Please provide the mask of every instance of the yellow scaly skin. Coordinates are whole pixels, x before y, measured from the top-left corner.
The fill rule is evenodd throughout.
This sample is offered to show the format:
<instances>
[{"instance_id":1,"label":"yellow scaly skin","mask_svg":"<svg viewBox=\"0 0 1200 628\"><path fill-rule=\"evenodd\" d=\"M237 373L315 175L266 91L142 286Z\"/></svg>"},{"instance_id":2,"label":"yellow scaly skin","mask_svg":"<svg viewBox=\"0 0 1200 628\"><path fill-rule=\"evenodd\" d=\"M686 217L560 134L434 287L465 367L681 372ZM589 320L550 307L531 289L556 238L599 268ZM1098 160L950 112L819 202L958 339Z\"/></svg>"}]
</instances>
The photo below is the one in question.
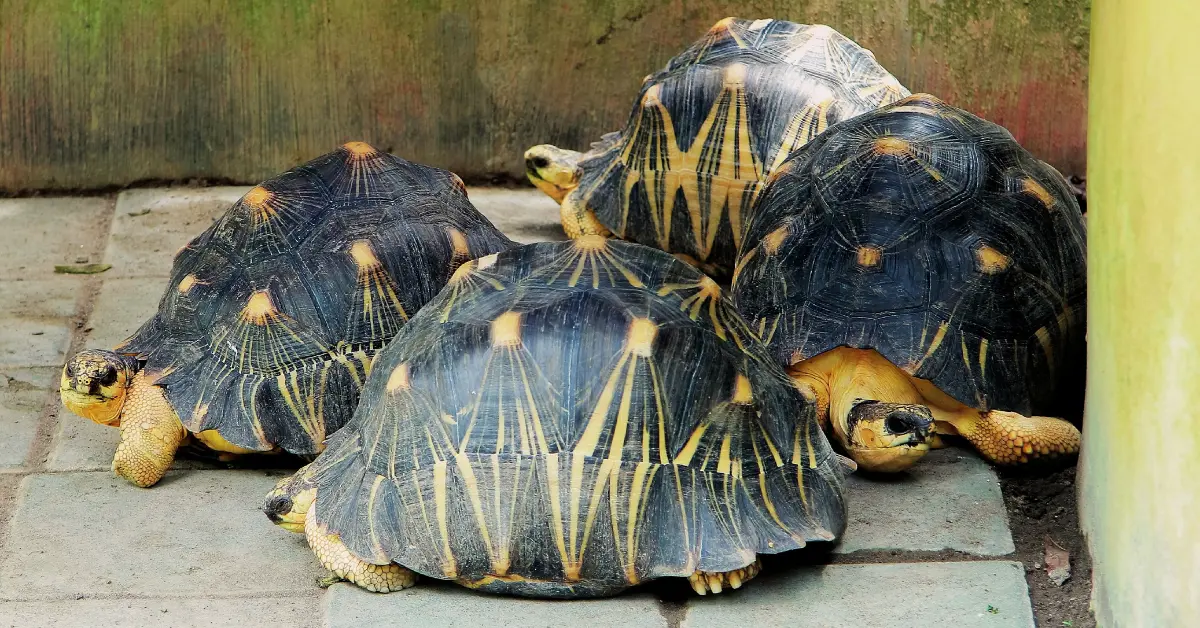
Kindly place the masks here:
<instances>
[{"instance_id":1,"label":"yellow scaly skin","mask_svg":"<svg viewBox=\"0 0 1200 628\"><path fill-rule=\"evenodd\" d=\"M819 422L833 433L864 470L895 472L911 466L931 447L943 446L940 439L912 446L906 441L889 437L883 429L847 431L847 411L855 399L870 399L928 409L934 421L936 434L961 436L973 444L985 458L998 465L1025 464L1037 459L1071 455L1079 451L1082 436L1075 426L1060 418L1024 415L1000 410L981 411L958 402L928 381L911 376L875 351L839 347L791 366L789 371L803 393L817 404Z\"/></svg>"},{"instance_id":2,"label":"yellow scaly skin","mask_svg":"<svg viewBox=\"0 0 1200 628\"><path fill-rule=\"evenodd\" d=\"M586 207L586 202L576 194L580 173L577 165L583 153L560 148L548 144L531 147L525 154L527 177L539 189L560 204L560 218L567 237L574 239L587 235L610 236L610 230L602 224L592 211Z\"/></svg>"},{"instance_id":3,"label":"yellow scaly skin","mask_svg":"<svg viewBox=\"0 0 1200 628\"><path fill-rule=\"evenodd\" d=\"M339 536L330 532L313 517L305 517L304 529L307 541L321 564L339 578L353 583L372 592L383 593L397 591L410 587L417 582L417 573L394 563L379 565L371 564L356 557L340 540Z\"/></svg>"},{"instance_id":4,"label":"yellow scaly skin","mask_svg":"<svg viewBox=\"0 0 1200 628\"><path fill-rule=\"evenodd\" d=\"M179 447L189 436L166 397L163 389L154 383L154 378L141 371L136 359L105 350L85 350L77 354L64 366L60 379L60 396L65 406L74 413L101 425L120 427L121 439L112 466L114 473L141 487L148 487L158 482L169 468Z\"/></svg>"},{"instance_id":5,"label":"yellow scaly skin","mask_svg":"<svg viewBox=\"0 0 1200 628\"><path fill-rule=\"evenodd\" d=\"M127 395L120 425L121 437L112 465L113 473L140 487L151 487L160 480L172 464L176 452L188 434L168 401L162 388L147 382L145 375L139 372L134 378Z\"/></svg>"}]
</instances>

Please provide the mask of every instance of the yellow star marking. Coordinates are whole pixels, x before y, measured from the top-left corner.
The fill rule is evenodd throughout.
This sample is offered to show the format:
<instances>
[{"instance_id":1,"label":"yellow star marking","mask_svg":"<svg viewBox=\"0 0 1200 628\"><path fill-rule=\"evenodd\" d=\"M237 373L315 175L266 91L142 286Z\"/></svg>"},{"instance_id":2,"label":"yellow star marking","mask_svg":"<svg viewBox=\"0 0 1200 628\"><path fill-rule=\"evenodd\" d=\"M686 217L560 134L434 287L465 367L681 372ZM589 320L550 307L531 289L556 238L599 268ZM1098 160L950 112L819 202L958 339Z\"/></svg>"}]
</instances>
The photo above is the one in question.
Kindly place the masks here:
<instances>
[{"instance_id":1,"label":"yellow star marking","mask_svg":"<svg viewBox=\"0 0 1200 628\"><path fill-rule=\"evenodd\" d=\"M754 258L758 251L758 247L752 248L736 262L733 276L731 284L733 288L737 287L740 276L747 264Z\"/></svg>"},{"instance_id":2,"label":"yellow star marking","mask_svg":"<svg viewBox=\"0 0 1200 628\"><path fill-rule=\"evenodd\" d=\"M603 236L597 235L584 235L573 240L573 244L576 249L585 252L597 252L606 250L608 245L607 239Z\"/></svg>"},{"instance_id":3,"label":"yellow star marking","mask_svg":"<svg viewBox=\"0 0 1200 628\"><path fill-rule=\"evenodd\" d=\"M985 338L980 340L979 352L979 356L978 360L980 369L980 375L982 379L986 379L986 358L988 350L989 340Z\"/></svg>"},{"instance_id":4,"label":"yellow star marking","mask_svg":"<svg viewBox=\"0 0 1200 628\"><path fill-rule=\"evenodd\" d=\"M456 304L463 300L469 300L484 283L490 286L495 290L500 291L505 289L505 285L495 278L481 272L494 265L496 260L496 255L492 254L483 258L468 261L459 266L452 275L447 285L448 295L444 300L440 322L446 323Z\"/></svg>"},{"instance_id":5,"label":"yellow star marking","mask_svg":"<svg viewBox=\"0 0 1200 628\"><path fill-rule=\"evenodd\" d=\"M521 344L520 330L521 320L521 314L513 311L508 311L498 316L491 324L491 339L494 347L507 346L515 346Z\"/></svg>"},{"instance_id":6,"label":"yellow star marking","mask_svg":"<svg viewBox=\"0 0 1200 628\"><path fill-rule=\"evenodd\" d=\"M194 274L188 274L180 281L177 287L178 292L182 294L186 294L199 282Z\"/></svg>"},{"instance_id":7,"label":"yellow star marking","mask_svg":"<svg viewBox=\"0 0 1200 628\"><path fill-rule=\"evenodd\" d=\"M881 259L882 251L878 247L868 246L860 246L857 251L856 258L858 265L865 267L872 267L878 265Z\"/></svg>"},{"instance_id":8,"label":"yellow star marking","mask_svg":"<svg viewBox=\"0 0 1200 628\"><path fill-rule=\"evenodd\" d=\"M356 141L344 144L343 148L347 154L348 173L340 176L340 180L335 186L338 190L357 195L370 193L372 181L375 174L382 171L384 163L384 155L365 142Z\"/></svg>"},{"instance_id":9,"label":"yellow star marking","mask_svg":"<svg viewBox=\"0 0 1200 628\"><path fill-rule=\"evenodd\" d=\"M402 363L393 370L388 379L386 386L388 392L394 392L398 390L406 390L411 388L410 369L407 364Z\"/></svg>"},{"instance_id":10,"label":"yellow star marking","mask_svg":"<svg viewBox=\"0 0 1200 628\"><path fill-rule=\"evenodd\" d=\"M548 283L553 283L565 274L570 273L567 282L570 287L575 287L586 273L590 274L592 288L599 288L603 276L610 285L624 285L618 283L617 274L621 275L627 284L634 287L643 287L643 283L623 261L619 254L609 246L607 240L601 236L589 235L573 240L574 246L565 249L537 272L547 275Z\"/></svg>"},{"instance_id":11,"label":"yellow star marking","mask_svg":"<svg viewBox=\"0 0 1200 628\"><path fill-rule=\"evenodd\" d=\"M243 199L244 203L254 208L258 208L270 201L273 196L271 192L262 186L256 186L244 195Z\"/></svg>"},{"instance_id":12,"label":"yellow star marking","mask_svg":"<svg viewBox=\"0 0 1200 628\"><path fill-rule=\"evenodd\" d=\"M452 275L449 281L450 284L457 284L467 279L471 274L477 265L476 261L472 260L464 263L457 268Z\"/></svg>"},{"instance_id":13,"label":"yellow star marking","mask_svg":"<svg viewBox=\"0 0 1200 628\"><path fill-rule=\"evenodd\" d=\"M1053 208L1055 201L1054 197L1050 194L1048 190L1036 181L1030 178L1022 179L1022 191L1030 194L1037 198L1047 209Z\"/></svg>"},{"instance_id":14,"label":"yellow star marking","mask_svg":"<svg viewBox=\"0 0 1200 628\"><path fill-rule=\"evenodd\" d=\"M357 267L357 286L362 295L360 303L361 311L355 312L362 324L369 325L371 337L388 337L394 334L403 323L408 320L408 316L398 295L398 287L386 272L368 240L363 239L353 242L348 252Z\"/></svg>"},{"instance_id":15,"label":"yellow star marking","mask_svg":"<svg viewBox=\"0 0 1200 628\"><path fill-rule=\"evenodd\" d=\"M854 163L859 162L864 155L871 154L879 157L888 156L900 159L910 159L922 167L935 182L940 182L945 177L925 158L933 152L929 150L919 151L909 142L901 138L892 136L884 136L875 139L869 147L848 157L845 161L823 174L828 177ZM926 153L923 157L920 153Z\"/></svg>"},{"instance_id":16,"label":"yellow star marking","mask_svg":"<svg viewBox=\"0 0 1200 628\"><path fill-rule=\"evenodd\" d=\"M874 150L875 154L899 157L906 157L911 156L911 145L906 141L898 137L885 136L877 139L874 144Z\"/></svg>"},{"instance_id":17,"label":"yellow star marking","mask_svg":"<svg viewBox=\"0 0 1200 628\"><path fill-rule=\"evenodd\" d=\"M659 328L649 318L634 318L629 325L626 344L630 352L640 357L651 357L653 344Z\"/></svg>"},{"instance_id":18,"label":"yellow star marking","mask_svg":"<svg viewBox=\"0 0 1200 628\"><path fill-rule=\"evenodd\" d=\"M751 385L749 380L744 374L738 374L735 383L734 392L732 402L736 404L749 404L753 401Z\"/></svg>"},{"instance_id":19,"label":"yellow star marking","mask_svg":"<svg viewBox=\"0 0 1200 628\"><path fill-rule=\"evenodd\" d=\"M708 424L700 424L693 432L675 457L673 463L677 465L687 465L691 463L693 457L698 449L704 434L708 428Z\"/></svg>"},{"instance_id":20,"label":"yellow star marking","mask_svg":"<svg viewBox=\"0 0 1200 628\"><path fill-rule=\"evenodd\" d=\"M442 540L444 560L442 564L443 574L448 578L452 579L457 577L457 565L450 545L449 538L447 511L447 462L442 459L433 465L434 498L435 504L435 515Z\"/></svg>"},{"instance_id":21,"label":"yellow star marking","mask_svg":"<svg viewBox=\"0 0 1200 628\"><path fill-rule=\"evenodd\" d=\"M372 269L381 265L368 240L357 240L352 245L349 251L352 258L359 269L364 270Z\"/></svg>"},{"instance_id":22,"label":"yellow star marking","mask_svg":"<svg viewBox=\"0 0 1200 628\"><path fill-rule=\"evenodd\" d=\"M252 210L252 214L253 222L256 228L261 224L277 216L277 209L273 206L274 194L262 186L257 186L248 192L242 199L244 204Z\"/></svg>"},{"instance_id":23,"label":"yellow star marking","mask_svg":"<svg viewBox=\"0 0 1200 628\"><path fill-rule=\"evenodd\" d=\"M930 344L925 353L911 371L916 372L923 365L924 361L934 354L941 345L948 330L949 321L940 324ZM924 330L923 334L922 343L924 339Z\"/></svg>"},{"instance_id":24,"label":"yellow star marking","mask_svg":"<svg viewBox=\"0 0 1200 628\"><path fill-rule=\"evenodd\" d=\"M792 116L781 140L780 146L771 162L768 172L774 175L786 172L784 162L793 151L806 144L826 129L829 122L829 113L835 102L832 92L824 86L815 86L811 101L803 109Z\"/></svg>"},{"instance_id":25,"label":"yellow star marking","mask_svg":"<svg viewBox=\"0 0 1200 628\"><path fill-rule=\"evenodd\" d=\"M350 155L351 159L362 159L370 157L376 154L376 149L367 143L360 141L352 141L344 144L343 147Z\"/></svg>"},{"instance_id":26,"label":"yellow star marking","mask_svg":"<svg viewBox=\"0 0 1200 628\"><path fill-rule=\"evenodd\" d=\"M704 304L708 303L708 313L715 332L722 340L727 339L725 318L726 313L719 303L722 295L720 286L708 276L703 276L698 283L688 284L667 284L658 290L657 295L663 296L683 290L696 289L695 293L683 299L680 305L680 310L688 312L690 319L694 321L698 319Z\"/></svg>"},{"instance_id":27,"label":"yellow star marking","mask_svg":"<svg viewBox=\"0 0 1200 628\"><path fill-rule=\"evenodd\" d=\"M448 231L455 259L469 259L471 256L467 240L464 234L460 231L451 227Z\"/></svg>"},{"instance_id":28,"label":"yellow star marking","mask_svg":"<svg viewBox=\"0 0 1200 628\"><path fill-rule=\"evenodd\" d=\"M660 99L661 85L651 85L642 96L642 111L620 156L609 167L626 164L627 170L623 193L623 214L617 224L616 233L623 234L628 222L632 190L639 181L644 186L657 246L666 251L692 253L701 263L708 259L727 208L735 247L740 245L743 227L741 217L742 206L756 194L763 176L762 168L751 148L749 118L744 81L747 66L735 63L725 68L726 87L710 109L687 153L680 149L671 115ZM670 246L674 203L681 189L687 202L693 251L673 251Z\"/></svg>"},{"instance_id":29,"label":"yellow star marking","mask_svg":"<svg viewBox=\"0 0 1200 628\"><path fill-rule=\"evenodd\" d=\"M258 325L264 325L277 314L277 310L271 300L269 294L266 290L261 290L253 293L249 299L241 314L241 319L246 322L252 323Z\"/></svg>"},{"instance_id":30,"label":"yellow star marking","mask_svg":"<svg viewBox=\"0 0 1200 628\"><path fill-rule=\"evenodd\" d=\"M1008 268L1011 263L1011 259L995 249L985 244L976 249L976 257L981 271L987 274L995 274L1003 271Z\"/></svg>"},{"instance_id":31,"label":"yellow star marking","mask_svg":"<svg viewBox=\"0 0 1200 628\"><path fill-rule=\"evenodd\" d=\"M762 242L762 248L767 255L773 255L777 254L786 239L791 234L787 224L774 230L765 237Z\"/></svg>"}]
</instances>

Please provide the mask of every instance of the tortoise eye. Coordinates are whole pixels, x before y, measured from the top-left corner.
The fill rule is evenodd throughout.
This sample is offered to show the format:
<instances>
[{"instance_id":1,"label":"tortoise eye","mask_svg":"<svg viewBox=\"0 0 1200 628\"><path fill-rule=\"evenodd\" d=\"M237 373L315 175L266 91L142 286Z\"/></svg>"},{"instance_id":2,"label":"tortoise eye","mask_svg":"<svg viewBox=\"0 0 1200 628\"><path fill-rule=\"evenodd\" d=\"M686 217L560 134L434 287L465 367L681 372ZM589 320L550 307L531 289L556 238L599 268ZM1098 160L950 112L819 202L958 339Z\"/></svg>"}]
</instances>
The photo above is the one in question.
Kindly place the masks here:
<instances>
[{"instance_id":1,"label":"tortoise eye","mask_svg":"<svg viewBox=\"0 0 1200 628\"><path fill-rule=\"evenodd\" d=\"M110 386L116 382L118 374L116 369L110 366L106 368L104 375L100 378L99 383L104 386Z\"/></svg>"}]
</instances>

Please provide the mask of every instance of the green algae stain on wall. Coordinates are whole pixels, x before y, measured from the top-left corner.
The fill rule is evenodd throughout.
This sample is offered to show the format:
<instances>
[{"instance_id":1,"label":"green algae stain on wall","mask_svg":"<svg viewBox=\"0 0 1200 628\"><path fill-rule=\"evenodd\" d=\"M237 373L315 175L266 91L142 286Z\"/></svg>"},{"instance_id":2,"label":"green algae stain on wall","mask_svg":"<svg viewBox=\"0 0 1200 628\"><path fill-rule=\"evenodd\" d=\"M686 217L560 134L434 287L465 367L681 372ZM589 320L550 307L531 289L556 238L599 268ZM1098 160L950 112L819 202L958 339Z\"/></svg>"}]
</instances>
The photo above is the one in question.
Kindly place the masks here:
<instances>
[{"instance_id":1,"label":"green algae stain on wall","mask_svg":"<svg viewBox=\"0 0 1200 628\"><path fill-rule=\"evenodd\" d=\"M411 159L450 168L469 178L521 174L523 148L543 141L581 148L624 122L641 81L724 16L768 17L829 24L873 50L881 62L914 91L927 91L1007 126L1030 150L1067 172L1083 171L1089 1L927 0L846 0L703 2L612 0L578 3L529 0L382 2L367 0L126 0L4 0L0 2L0 190L103 187L145 180L194 178L254 182L352 139L363 139Z\"/></svg>"}]
</instances>

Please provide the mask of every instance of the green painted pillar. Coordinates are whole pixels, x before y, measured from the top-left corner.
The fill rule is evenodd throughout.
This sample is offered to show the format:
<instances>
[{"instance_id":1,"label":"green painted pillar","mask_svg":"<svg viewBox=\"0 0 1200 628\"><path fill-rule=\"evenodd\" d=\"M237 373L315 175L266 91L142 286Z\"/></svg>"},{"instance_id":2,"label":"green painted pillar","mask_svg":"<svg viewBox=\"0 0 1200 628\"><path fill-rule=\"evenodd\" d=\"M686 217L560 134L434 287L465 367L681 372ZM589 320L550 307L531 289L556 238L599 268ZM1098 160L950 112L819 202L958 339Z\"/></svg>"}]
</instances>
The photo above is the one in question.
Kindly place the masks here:
<instances>
[{"instance_id":1,"label":"green painted pillar","mask_svg":"<svg viewBox=\"0 0 1200 628\"><path fill-rule=\"evenodd\" d=\"M1199 2L1195 0L1095 0L1092 15L1088 150L1089 224L1089 338L1087 412L1081 465L1080 512L1094 562L1093 607L1101 626L1188 626L1200 623L1200 127L1195 121L1200 94Z\"/></svg>"}]
</instances>

